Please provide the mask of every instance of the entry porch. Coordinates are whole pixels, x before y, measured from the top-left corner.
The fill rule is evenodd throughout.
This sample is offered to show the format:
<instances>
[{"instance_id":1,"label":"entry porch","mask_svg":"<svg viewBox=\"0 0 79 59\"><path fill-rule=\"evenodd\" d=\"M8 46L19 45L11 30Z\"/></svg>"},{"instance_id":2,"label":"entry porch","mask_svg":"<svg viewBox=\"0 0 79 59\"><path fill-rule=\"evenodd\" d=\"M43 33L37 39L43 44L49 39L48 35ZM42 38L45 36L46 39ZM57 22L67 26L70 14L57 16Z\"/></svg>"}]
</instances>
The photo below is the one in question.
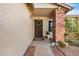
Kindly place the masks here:
<instances>
[{"instance_id":1,"label":"entry porch","mask_svg":"<svg viewBox=\"0 0 79 59\"><path fill-rule=\"evenodd\" d=\"M33 8L31 12L32 12L32 16L31 17L33 21L33 33L34 37L33 38L37 40L36 38L43 38L43 39L47 36L46 33L47 31L51 33L50 36L51 37L53 41L57 42L60 41L64 41L64 32L65 34L64 21L65 15L68 11L72 9L71 7L65 4L55 4L57 3L49 4L43 4L37 3L39 4L33 4Z\"/></svg>"}]
</instances>

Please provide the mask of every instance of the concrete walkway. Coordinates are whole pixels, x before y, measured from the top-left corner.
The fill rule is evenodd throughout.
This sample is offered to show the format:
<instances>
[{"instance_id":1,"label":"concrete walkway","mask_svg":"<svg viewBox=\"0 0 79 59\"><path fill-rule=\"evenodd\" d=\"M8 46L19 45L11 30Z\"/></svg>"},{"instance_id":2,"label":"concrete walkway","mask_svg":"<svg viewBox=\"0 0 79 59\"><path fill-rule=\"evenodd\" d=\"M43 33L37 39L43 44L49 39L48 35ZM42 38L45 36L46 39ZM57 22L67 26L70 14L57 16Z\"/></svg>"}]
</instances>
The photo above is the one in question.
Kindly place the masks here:
<instances>
[{"instance_id":1,"label":"concrete walkway","mask_svg":"<svg viewBox=\"0 0 79 59\"><path fill-rule=\"evenodd\" d=\"M54 56L54 54L51 49L50 46L52 45L47 41L33 41L31 45L33 46L37 46L36 47L35 51L34 56Z\"/></svg>"},{"instance_id":2,"label":"concrete walkway","mask_svg":"<svg viewBox=\"0 0 79 59\"><path fill-rule=\"evenodd\" d=\"M46 46L37 46L35 52L34 56L35 55L36 56L54 56L54 55L52 51L49 46L44 45Z\"/></svg>"}]
</instances>

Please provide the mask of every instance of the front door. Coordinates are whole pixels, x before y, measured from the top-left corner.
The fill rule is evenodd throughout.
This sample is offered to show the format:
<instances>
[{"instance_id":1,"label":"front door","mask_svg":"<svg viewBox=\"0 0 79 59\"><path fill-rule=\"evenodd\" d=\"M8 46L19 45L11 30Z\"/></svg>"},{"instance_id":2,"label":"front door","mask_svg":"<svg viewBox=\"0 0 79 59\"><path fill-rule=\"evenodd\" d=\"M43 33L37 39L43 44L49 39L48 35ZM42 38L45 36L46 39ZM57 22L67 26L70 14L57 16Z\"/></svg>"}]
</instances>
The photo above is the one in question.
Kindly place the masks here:
<instances>
[{"instance_id":1,"label":"front door","mask_svg":"<svg viewBox=\"0 0 79 59\"><path fill-rule=\"evenodd\" d=\"M42 38L43 36L43 21L41 20L36 20L34 21L35 27L35 38Z\"/></svg>"}]
</instances>

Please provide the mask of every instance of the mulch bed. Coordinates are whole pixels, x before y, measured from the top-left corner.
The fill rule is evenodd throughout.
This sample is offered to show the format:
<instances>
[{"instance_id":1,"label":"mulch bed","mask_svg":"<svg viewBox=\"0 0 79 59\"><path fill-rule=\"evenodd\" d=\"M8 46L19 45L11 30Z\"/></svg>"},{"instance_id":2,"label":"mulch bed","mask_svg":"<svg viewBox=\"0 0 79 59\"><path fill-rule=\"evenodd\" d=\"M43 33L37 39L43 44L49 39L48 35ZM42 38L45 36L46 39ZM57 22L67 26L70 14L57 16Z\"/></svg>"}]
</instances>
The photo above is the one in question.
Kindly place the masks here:
<instances>
[{"instance_id":1,"label":"mulch bed","mask_svg":"<svg viewBox=\"0 0 79 59\"><path fill-rule=\"evenodd\" d=\"M56 47L58 46L52 46L49 48L51 48L53 53L54 53L55 56L64 56L64 54Z\"/></svg>"},{"instance_id":2,"label":"mulch bed","mask_svg":"<svg viewBox=\"0 0 79 59\"><path fill-rule=\"evenodd\" d=\"M63 48L57 47L67 56L79 56L79 47L71 46L66 47L68 48Z\"/></svg>"},{"instance_id":3,"label":"mulch bed","mask_svg":"<svg viewBox=\"0 0 79 59\"><path fill-rule=\"evenodd\" d=\"M24 52L24 56L34 56L35 48L37 47L33 46L29 46L25 53Z\"/></svg>"}]
</instances>

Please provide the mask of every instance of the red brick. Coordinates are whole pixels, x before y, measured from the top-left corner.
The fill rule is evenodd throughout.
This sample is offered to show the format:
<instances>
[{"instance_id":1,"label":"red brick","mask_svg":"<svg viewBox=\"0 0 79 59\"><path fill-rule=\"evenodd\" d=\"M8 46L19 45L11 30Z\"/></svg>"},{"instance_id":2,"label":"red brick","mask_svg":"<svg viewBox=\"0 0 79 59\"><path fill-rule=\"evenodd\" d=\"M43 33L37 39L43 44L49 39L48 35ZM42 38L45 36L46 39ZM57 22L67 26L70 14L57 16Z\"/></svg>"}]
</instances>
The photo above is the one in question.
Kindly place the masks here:
<instances>
[{"instance_id":1,"label":"red brick","mask_svg":"<svg viewBox=\"0 0 79 59\"><path fill-rule=\"evenodd\" d=\"M56 42L59 41L64 41L64 30L65 32L64 25L64 20L65 12L62 10L55 9L53 12L52 16L54 21L54 32L53 30L54 34L54 38Z\"/></svg>"}]
</instances>

